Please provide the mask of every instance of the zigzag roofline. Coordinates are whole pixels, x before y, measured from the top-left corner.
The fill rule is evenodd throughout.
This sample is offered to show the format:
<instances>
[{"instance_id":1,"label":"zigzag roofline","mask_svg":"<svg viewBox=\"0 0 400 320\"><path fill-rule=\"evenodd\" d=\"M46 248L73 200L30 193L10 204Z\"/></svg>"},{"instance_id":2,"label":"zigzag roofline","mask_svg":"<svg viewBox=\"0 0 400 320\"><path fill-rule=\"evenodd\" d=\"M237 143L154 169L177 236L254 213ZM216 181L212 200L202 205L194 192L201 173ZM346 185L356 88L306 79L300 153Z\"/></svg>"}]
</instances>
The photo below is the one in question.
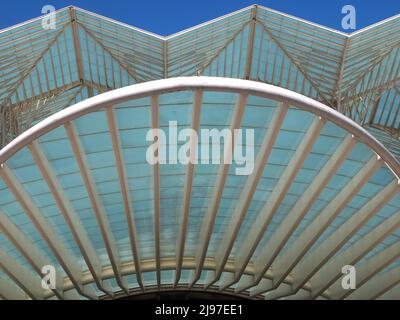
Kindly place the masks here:
<instances>
[{"instance_id":1,"label":"zigzag roofline","mask_svg":"<svg viewBox=\"0 0 400 320\"><path fill-rule=\"evenodd\" d=\"M351 33L344 32L316 23L273 9L260 5L254 4L227 14L190 27L167 36L163 36L134 26L87 10L81 8L73 5L56 10L56 13L60 13L70 9L71 8L110 22L157 38L163 40L167 40L188 32L192 31L243 12L250 10L255 7L260 8L297 21L334 33L347 37L358 35L371 29L382 25L396 19L400 18L400 14L398 14L360 29ZM44 15L37 17L4 29L0 30L0 35L3 33L42 19Z\"/></svg>"},{"instance_id":2,"label":"zigzag roofline","mask_svg":"<svg viewBox=\"0 0 400 320\"><path fill-rule=\"evenodd\" d=\"M45 103L36 119L42 118L46 109L50 113L50 105L46 99L51 96L56 101L65 90L69 90L71 83L84 87L88 85L102 92L130 84L164 78L198 74L250 79L285 87L314 98L338 110L363 125L371 124L384 126L393 137L391 126L397 127L397 120L389 122L380 116L389 109L396 120L398 112L391 109L398 95L400 47L398 37L400 14L349 34L326 27L262 6L255 4L168 36L163 36L72 6L57 10L57 32L42 33L41 22L42 16L0 31L1 53L3 57L3 68L0 80L0 99L4 115L6 110L20 107L24 110L38 101ZM5 125L13 137L30 126L30 118L24 118L12 128L11 116ZM101 59L97 61L88 53L89 47L99 51ZM50 55L46 67L43 63L46 54ZM30 38L32 45L28 48L24 41ZM71 91L68 98L75 99L75 91ZM61 108L69 106L67 98ZM62 64L61 76L56 77ZM241 37L249 37L244 44ZM122 74L129 74L129 82ZM240 49L234 52L233 47Z\"/></svg>"}]
</instances>

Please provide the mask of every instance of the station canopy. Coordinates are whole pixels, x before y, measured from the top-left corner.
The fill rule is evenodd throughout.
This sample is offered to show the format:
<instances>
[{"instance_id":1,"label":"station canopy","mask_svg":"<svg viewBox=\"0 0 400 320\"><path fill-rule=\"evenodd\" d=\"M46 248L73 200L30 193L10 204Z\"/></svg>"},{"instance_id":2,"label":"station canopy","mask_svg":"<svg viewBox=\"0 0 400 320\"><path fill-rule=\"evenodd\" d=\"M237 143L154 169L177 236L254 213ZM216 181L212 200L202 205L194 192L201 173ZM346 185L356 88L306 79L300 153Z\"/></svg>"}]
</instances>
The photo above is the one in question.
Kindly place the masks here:
<instances>
[{"instance_id":1,"label":"station canopy","mask_svg":"<svg viewBox=\"0 0 400 320\"><path fill-rule=\"evenodd\" d=\"M43 30L41 17L0 31L0 104L1 108L0 193L0 297L7 299L41 299L108 298L168 290L192 290L216 292L257 299L368 299L400 297L400 242L399 149L400 68L399 41L400 15L350 34L335 31L270 9L255 5L170 36L159 36L74 7L59 10L56 14L57 29ZM169 121L177 121L179 128L255 129L254 170L251 175L235 175L236 164L181 164L151 165L146 160L146 134L150 128L168 129ZM355 265L357 272L357 290L344 290L340 284L344 265ZM56 266L57 288L43 289L41 283L42 269L46 265Z\"/></svg>"}]
</instances>

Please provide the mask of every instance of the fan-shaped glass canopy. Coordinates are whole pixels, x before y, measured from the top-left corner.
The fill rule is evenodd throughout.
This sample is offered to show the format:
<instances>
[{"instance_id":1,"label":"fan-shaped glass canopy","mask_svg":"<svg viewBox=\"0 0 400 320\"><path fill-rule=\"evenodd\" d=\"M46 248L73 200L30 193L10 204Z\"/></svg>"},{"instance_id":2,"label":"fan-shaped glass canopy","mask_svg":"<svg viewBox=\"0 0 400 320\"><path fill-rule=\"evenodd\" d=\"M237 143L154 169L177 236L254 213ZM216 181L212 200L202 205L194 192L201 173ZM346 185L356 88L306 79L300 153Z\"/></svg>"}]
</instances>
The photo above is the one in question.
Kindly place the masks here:
<instances>
[{"instance_id":1,"label":"fan-shaped glass canopy","mask_svg":"<svg viewBox=\"0 0 400 320\"><path fill-rule=\"evenodd\" d=\"M92 299L139 293L165 288L216 290L257 299L294 298L376 298L392 293L399 281L399 228L400 222L399 163L378 141L353 121L319 102L285 89L247 80L204 77L182 77L137 84L98 95L48 117L23 133L0 151L0 263L1 271L0 294L3 298L87 298ZM145 155L152 142L146 139L149 129L159 128L168 133L170 121L177 121L177 129L254 129L254 151L253 172L248 175L238 175L236 170L242 163L187 163L149 164ZM343 265L356 265L359 285L355 291L342 290L340 279ZM57 277L56 288L45 291L40 284L43 265L54 265ZM178 141L178 150L186 141ZM172 145L167 133L167 146Z\"/></svg>"}]
</instances>

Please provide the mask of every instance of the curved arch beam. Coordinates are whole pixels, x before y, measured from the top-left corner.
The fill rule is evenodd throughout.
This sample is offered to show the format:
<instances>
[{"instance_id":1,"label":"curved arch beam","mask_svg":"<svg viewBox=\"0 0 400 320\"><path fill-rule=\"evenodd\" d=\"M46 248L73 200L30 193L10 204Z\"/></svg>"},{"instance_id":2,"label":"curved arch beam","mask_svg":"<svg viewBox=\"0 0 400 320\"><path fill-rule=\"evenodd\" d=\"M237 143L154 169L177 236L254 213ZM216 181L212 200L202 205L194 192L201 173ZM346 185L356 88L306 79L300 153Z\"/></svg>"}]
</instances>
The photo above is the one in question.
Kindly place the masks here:
<instances>
[{"instance_id":1,"label":"curved arch beam","mask_svg":"<svg viewBox=\"0 0 400 320\"><path fill-rule=\"evenodd\" d=\"M7 159L17 151L37 138L51 130L83 115L91 112L133 99L154 95L176 91L199 89L211 91L240 92L252 95L273 99L279 101L284 101L288 104L316 114L327 120L332 122L353 134L357 139L371 147L389 166L397 176L400 176L400 163L381 143L363 128L347 117L321 103L292 91L271 85L247 80L210 77L202 77L183 77L166 79L147 82L125 87L98 95L83 101L61 111L49 117L26 131L0 150L0 163L4 163Z\"/></svg>"},{"instance_id":2,"label":"curved arch beam","mask_svg":"<svg viewBox=\"0 0 400 320\"><path fill-rule=\"evenodd\" d=\"M277 288L280 284L285 283L277 292L268 294L271 297L286 293L288 284L292 294L303 288L310 289L305 279L318 271L320 265L300 279L296 271L293 278L289 274L292 269L298 271L300 267L308 266L307 260L298 266L301 256L308 250L330 223L351 200L379 167L385 164L390 168L396 177L396 184L400 171L400 164L380 143L362 128L344 116L320 103L285 89L245 80L199 77L186 77L144 83L105 93L86 100L49 117L24 133L0 151L0 174L39 228L45 224L38 209L28 194L24 193L22 185L7 170L6 161L19 150L24 147L34 146L37 138L46 133L61 126L65 127L90 199L103 236L111 266L105 266L98 278L104 280L115 276L119 286L128 294L129 290L124 282L123 276L129 274L156 271L158 288L162 285L160 276L161 270L176 269L175 284L179 282L180 270L184 268L194 270L189 286L196 286L202 270L213 270L205 287L212 285L224 271L228 273L220 287L223 292L231 283L238 282L236 294L252 286L251 295L255 295ZM208 242L207 238L214 226L214 217L218 209L228 169L228 165L221 165L217 178L215 201L211 201L208 214L203 219L204 230L200 235L206 239L198 245L197 256L190 259L184 256L184 244L186 235L187 208L190 202L190 192L185 193L180 214L181 223L177 239L175 260L166 265L160 253L159 195L160 181L159 166L153 166L153 187L155 258L150 267L139 258L135 258L136 266L131 265L129 273L119 259L119 254L87 163L85 154L74 126L74 120L86 114L103 109L107 112L115 157L117 166L123 169L123 164L115 120L112 113L113 106L134 99L151 97L151 127L158 128L159 124L158 95L182 90L195 91L212 91L236 93L238 97L230 129L240 127L241 120L249 95L273 99L280 105L289 106L309 112L322 119L309 129L303 141L293 157L290 168L286 168L284 176L288 179L280 179L274 193L274 207L278 206L283 193L287 191L311 148L322 127L319 123L329 121L348 131L348 137L342 143L337 161L343 161L355 141L363 142L379 156L374 155L326 207L321 211L321 219L315 220L306 231L311 231L311 238L301 234L299 240L281 257L275 262L276 255L288 239L273 238L276 244L273 255L267 259L276 271L272 277L262 257L250 263L251 256L270 219L259 225L253 224L256 229L256 238L250 240L250 251L241 249L240 259L233 262L227 259L231 250L242 218L247 212L246 203L250 197L252 188L257 187L257 177L250 177L239 199L242 205L231 219L229 230L234 230L232 234L226 233L212 264L207 256ZM50 245L69 275L73 287L64 286L64 290L75 287L82 290L84 285L95 282L93 275L88 271L75 270L68 255L59 256L63 246L59 240ZM361 209L357 217L361 219L352 226L346 225L346 237L351 235L386 202L399 190L392 184L387 186L378 203ZM274 142L268 141L264 136L261 155L255 168L261 171L267 160L269 151ZM336 167L332 163L330 167L324 168L315 185L322 187L335 171ZM310 200L285 230L292 232L313 200ZM343 244L338 238L334 241L324 242L330 256ZM277 132L285 115L277 109L273 124ZM126 177L120 169L119 178L122 193L127 194ZM194 168L187 169L185 186L190 186ZM132 211L129 207L130 197L125 197L125 214L131 217ZM132 251L134 256L135 233L130 232ZM295 250L295 257L288 260L288 252ZM41 235L49 241L49 234L42 230ZM53 195L62 194L56 190L53 182ZM192 127L198 121L193 114ZM49 168L44 166L42 173L50 172ZM195 102L192 106L201 105L201 101ZM270 139L275 133L267 134ZM312 254L320 251L318 247ZM309 296L301 292L300 296Z\"/></svg>"}]
</instances>

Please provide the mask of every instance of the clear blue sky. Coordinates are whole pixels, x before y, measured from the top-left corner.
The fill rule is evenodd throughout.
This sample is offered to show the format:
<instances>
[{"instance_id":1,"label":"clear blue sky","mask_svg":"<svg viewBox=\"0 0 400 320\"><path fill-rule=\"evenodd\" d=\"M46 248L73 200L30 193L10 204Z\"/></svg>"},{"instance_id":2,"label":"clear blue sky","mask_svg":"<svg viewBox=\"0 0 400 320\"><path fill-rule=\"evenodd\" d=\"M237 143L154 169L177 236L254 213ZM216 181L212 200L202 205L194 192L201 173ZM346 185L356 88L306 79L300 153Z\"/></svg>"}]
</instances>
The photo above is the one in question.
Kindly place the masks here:
<instances>
[{"instance_id":1,"label":"clear blue sky","mask_svg":"<svg viewBox=\"0 0 400 320\"><path fill-rule=\"evenodd\" d=\"M262 5L339 30L341 30L341 8L348 3L356 7L357 13L357 30L371 24L400 13L400 0L257 0L130 0L59 0L55 1L49 0L1 0L0 19L0 29L16 24L41 15L41 7L47 4L53 5L58 9L72 4L91 11L161 35L168 35L242 8L255 3Z\"/></svg>"}]
</instances>

